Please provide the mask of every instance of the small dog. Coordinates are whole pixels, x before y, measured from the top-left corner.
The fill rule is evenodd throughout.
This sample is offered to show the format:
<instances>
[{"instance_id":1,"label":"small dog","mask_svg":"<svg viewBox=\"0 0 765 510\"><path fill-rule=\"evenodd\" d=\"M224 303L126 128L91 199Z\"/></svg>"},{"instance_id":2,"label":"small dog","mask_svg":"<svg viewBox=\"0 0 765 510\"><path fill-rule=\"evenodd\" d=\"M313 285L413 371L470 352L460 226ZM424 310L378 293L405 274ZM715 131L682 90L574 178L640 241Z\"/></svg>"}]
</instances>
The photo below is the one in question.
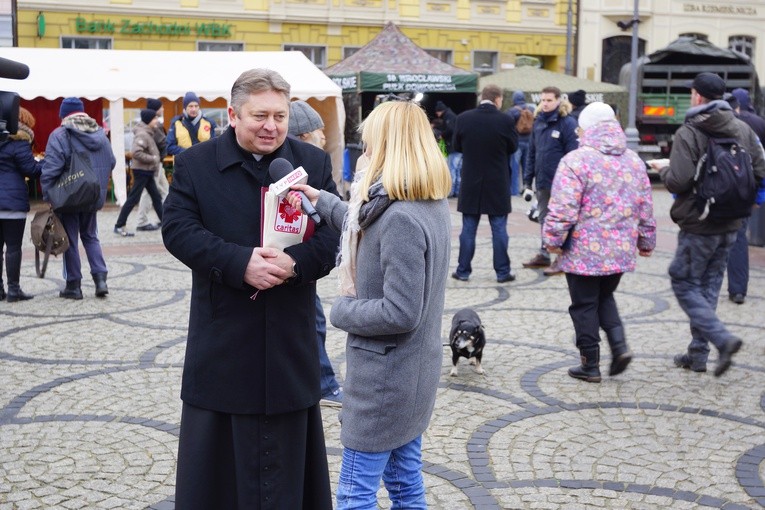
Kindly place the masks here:
<instances>
[{"instance_id":1,"label":"small dog","mask_svg":"<svg viewBox=\"0 0 765 510\"><path fill-rule=\"evenodd\" d=\"M484 370L481 366L482 353L485 345L485 338L484 329L477 313L473 309L465 308L456 312L452 320L452 326L450 334L450 345L452 352L452 357L453 367L450 373L451 376L458 376L458 371L457 364L460 357L464 357L468 359L470 363L475 366L475 373L484 374Z\"/></svg>"}]
</instances>

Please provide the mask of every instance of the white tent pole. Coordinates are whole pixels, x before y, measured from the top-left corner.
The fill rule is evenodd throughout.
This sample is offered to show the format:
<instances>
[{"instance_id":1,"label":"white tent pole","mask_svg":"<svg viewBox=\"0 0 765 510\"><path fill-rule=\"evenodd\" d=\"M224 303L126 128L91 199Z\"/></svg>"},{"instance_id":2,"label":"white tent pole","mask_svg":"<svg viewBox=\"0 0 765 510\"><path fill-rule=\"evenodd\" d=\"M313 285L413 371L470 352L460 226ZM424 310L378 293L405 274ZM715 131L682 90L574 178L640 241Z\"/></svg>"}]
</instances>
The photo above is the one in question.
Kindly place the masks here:
<instances>
[{"instance_id":1,"label":"white tent pole","mask_svg":"<svg viewBox=\"0 0 765 510\"><path fill-rule=\"evenodd\" d=\"M112 172L112 178L114 193L117 205L121 205L125 202L127 193L126 186L125 152L124 135L124 107L122 99L110 101L110 136L112 149L116 159L116 165Z\"/></svg>"}]
</instances>

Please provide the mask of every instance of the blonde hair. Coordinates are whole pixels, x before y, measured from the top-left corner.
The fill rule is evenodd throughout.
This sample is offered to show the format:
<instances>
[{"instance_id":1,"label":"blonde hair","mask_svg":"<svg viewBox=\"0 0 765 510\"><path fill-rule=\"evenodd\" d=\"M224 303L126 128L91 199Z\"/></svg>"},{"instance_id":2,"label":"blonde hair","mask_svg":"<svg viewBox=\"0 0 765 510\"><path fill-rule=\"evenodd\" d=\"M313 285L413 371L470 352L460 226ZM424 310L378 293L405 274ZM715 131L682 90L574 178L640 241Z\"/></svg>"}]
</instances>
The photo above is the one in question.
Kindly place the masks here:
<instances>
[{"instance_id":1,"label":"blonde hair","mask_svg":"<svg viewBox=\"0 0 765 510\"><path fill-rule=\"evenodd\" d=\"M435 200L447 197L451 189L451 177L444 157L439 148L426 114L417 103L398 101L388 101L377 106L361 124L362 141L370 148L370 158L367 170L362 178L360 189L364 201L368 200L368 188L382 176L382 184L391 199L398 200Z\"/></svg>"}]
</instances>

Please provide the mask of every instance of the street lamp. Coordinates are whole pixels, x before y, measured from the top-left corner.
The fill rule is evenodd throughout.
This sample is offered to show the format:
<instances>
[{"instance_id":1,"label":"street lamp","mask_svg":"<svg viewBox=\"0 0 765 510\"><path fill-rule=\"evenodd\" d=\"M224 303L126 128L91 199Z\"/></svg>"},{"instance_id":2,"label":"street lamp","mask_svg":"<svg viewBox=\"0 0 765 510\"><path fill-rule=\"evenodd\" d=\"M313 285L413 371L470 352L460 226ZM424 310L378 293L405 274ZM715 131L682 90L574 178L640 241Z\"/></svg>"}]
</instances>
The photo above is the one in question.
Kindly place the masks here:
<instances>
[{"instance_id":1,"label":"street lamp","mask_svg":"<svg viewBox=\"0 0 765 510\"><path fill-rule=\"evenodd\" d=\"M627 140L627 147L633 150L637 150L639 143L639 134L636 125L637 91L637 70L638 48L638 26L640 22L639 15L639 0L634 0L634 9L632 18L629 22L617 21L617 26L624 31L632 28L631 43L630 77L629 92L628 115L628 124L625 132Z\"/></svg>"}]
</instances>

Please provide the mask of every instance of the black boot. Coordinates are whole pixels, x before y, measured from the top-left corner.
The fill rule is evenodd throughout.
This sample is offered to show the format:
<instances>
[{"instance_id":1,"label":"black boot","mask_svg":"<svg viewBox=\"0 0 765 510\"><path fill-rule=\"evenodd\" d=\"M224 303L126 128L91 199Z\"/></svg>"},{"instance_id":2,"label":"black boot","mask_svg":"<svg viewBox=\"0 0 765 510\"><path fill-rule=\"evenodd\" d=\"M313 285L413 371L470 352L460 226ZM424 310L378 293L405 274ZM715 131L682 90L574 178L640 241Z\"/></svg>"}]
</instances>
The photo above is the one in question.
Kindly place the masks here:
<instances>
[{"instance_id":1,"label":"black boot","mask_svg":"<svg viewBox=\"0 0 765 510\"><path fill-rule=\"evenodd\" d=\"M14 302L28 300L33 298L33 296L25 293L21 290L19 283L20 278L21 256L21 252L20 250L16 252L6 252L6 271L8 282L8 289L6 298L9 303Z\"/></svg>"},{"instance_id":2,"label":"black boot","mask_svg":"<svg viewBox=\"0 0 765 510\"><path fill-rule=\"evenodd\" d=\"M74 280L72 281L67 281L66 288L59 293L59 297L67 299L79 300L83 300L83 297L80 284L80 280Z\"/></svg>"},{"instance_id":3,"label":"black boot","mask_svg":"<svg viewBox=\"0 0 765 510\"><path fill-rule=\"evenodd\" d=\"M583 380L589 382L593 382L597 383L601 382L601 374L599 368L599 346L580 349L581 359L581 366L573 367L568 370L568 373L571 377Z\"/></svg>"},{"instance_id":4,"label":"black boot","mask_svg":"<svg viewBox=\"0 0 765 510\"><path fill-rule=\"evenodd\" d=\"M0 301L4 300L6 298L6 294L2 277L2 270L3 256L2 249L0 246Z\"/></svg>"},{"instance_id":5,"label":"black boot","mask_svg":"<svg viewBox=\"0 0 765 510\"><path fill-rule=\"evenodd\" d=\"M612 355L612 359L609 371L609 376L615 376L625 371L632 359L633 355L626 343L623 326L606 331L606 333Z\"/></svg>"},{"instance_id":6,"label":"black boot","mask_svg":"<svg viewBox=\"0 0 765 510\"><path fill-rule=\"evenodd\" d=\"M96 297L105 297L109 293L108 288L106 282L107 273L95 273L92 275L96 287L95 292Z\"/></svg>"}]
</instances>

